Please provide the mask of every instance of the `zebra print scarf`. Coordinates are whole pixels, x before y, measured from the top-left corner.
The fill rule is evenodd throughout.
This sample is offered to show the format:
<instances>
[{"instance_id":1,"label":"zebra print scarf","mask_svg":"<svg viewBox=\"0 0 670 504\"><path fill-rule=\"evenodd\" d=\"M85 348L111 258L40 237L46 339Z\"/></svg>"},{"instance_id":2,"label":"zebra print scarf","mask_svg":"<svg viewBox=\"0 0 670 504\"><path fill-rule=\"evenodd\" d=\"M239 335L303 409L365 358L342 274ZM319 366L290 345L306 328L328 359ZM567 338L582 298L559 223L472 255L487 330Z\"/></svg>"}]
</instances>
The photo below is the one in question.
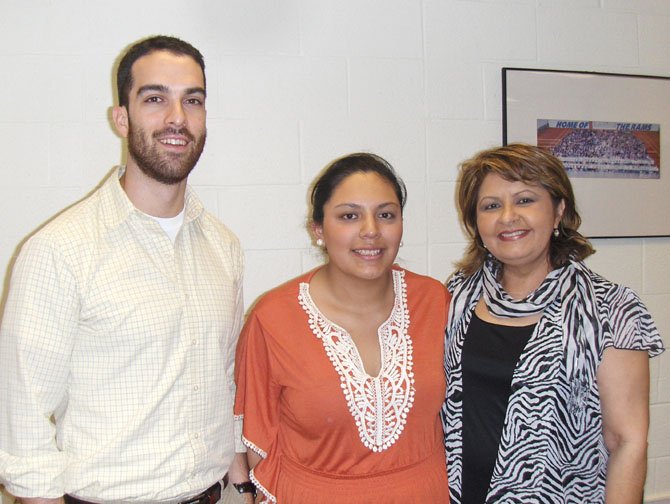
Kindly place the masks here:
<instances>
[{"instance_id":1,"label":"zebra print scarf","mask_svg":"<svg viewBox=\"0 0 670 504\"><path fill-rule=\"evenodd\" d=\"M471 289L477 284L481 284L483 298L489 312L500 317L513 318L526 316L543 312L549 305L555 302L560 303L560 319L546 324L538 324L538 329L551 331L555 337L562 340L565 366L571 389L569 405L572 413L578 413L595 378L598 354L596 339L602 329L598 314L594 289L588 268L581 262L572 261L564 266L550 272L537 289L521 300L513 300L496 279L501 265L493 260L488 260L482 269L473 276L479 276L479 281L467 281L463 286L469 285ZM450 325L456 321L451 318Z\"/></svg>"}]
</instances>

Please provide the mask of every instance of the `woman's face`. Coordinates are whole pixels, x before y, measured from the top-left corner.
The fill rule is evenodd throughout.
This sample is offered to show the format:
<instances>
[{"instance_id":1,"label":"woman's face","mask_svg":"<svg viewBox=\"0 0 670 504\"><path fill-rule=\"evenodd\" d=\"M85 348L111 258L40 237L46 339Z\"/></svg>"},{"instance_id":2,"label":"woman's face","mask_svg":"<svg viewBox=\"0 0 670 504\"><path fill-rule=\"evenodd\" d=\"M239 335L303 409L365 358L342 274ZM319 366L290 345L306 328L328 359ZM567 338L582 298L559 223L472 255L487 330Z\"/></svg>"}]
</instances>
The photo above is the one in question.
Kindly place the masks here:
<instances>
[{"instance_id":1,"label":"woman's face","mask_svg":"<svg viewBox=\"0 0 670 504\"><path fill-rule=\"evenodd\" d=\"M477 229L486 248L506 267L520 268L529 273L536 272L538 268L545 269L544 274L551 269L549 257L550 242L553 230L558 226L565 206L563 200L556 206L548 191L540 185L529 185L521 181L514 182L508 181L496 174L490 173L484 179L479 190L476 209Z\"/></svg>"},{"instance_id":2,"label":"woman's face","mask_svg":"<svg viewBox=\"0 0 670 504\"><path fill-rule=\"evenodd\" d=\"M322 224L313 224L313 230L317 238L322 238L329 257L329 266L331 271L359 279L374 280L388 273L396 258L403 231L401 207L392 184L381 176L373 172L356 172L342 180L324 206L324 216Z\"/></svg>"}]
</instances>

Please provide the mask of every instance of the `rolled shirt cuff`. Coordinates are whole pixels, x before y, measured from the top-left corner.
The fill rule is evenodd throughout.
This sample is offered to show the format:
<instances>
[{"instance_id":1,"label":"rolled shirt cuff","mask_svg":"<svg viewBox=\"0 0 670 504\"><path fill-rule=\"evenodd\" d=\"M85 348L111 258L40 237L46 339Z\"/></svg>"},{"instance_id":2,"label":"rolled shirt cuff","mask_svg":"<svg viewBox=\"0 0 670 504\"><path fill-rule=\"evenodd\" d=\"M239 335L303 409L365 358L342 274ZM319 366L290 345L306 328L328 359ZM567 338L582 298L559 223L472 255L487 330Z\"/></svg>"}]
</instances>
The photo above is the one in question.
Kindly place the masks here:
<instances>
[{"instance_id":1,"label":"rolled shirt cuff","mask_svg":"<svg viewBox=\"0 0 670 504\"><path fill-rule=\"evenodd\" d=\"M237 453L242 453L246 452L246 447L242 441L243 423L243 415L234 415L234 429L235 451Z\"/></svg>"},{"instance_id":2,"label":"rolled shirt cuff","mask_svg":"<svg viewBox=\"0 0 670 504\"><path fill-rule=\"evenodd\" d=\"M0 450L0 482L4 485L7 492L16 497L22 497L59 498L66 493L65 475L67 466L67 455L63 452L46 453L28 456L15 456Z\"/></svg>"}]
</instances>

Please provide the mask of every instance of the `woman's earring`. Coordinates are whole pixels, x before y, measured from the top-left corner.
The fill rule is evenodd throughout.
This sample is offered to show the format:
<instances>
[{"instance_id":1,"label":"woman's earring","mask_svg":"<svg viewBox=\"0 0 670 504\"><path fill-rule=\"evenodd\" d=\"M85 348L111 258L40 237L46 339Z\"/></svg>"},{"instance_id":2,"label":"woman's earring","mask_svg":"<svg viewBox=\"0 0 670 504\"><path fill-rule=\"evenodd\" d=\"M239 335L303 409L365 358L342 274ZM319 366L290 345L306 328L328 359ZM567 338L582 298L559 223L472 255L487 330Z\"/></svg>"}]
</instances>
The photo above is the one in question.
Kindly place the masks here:
<instances>
[{"instance_id":1,"label":"woman's earring","mask_svg":"<svg viewBox=\"0 0 670 504\"><path fill-rule=\"evenodd\" d=\"M399 244L399 247L403 247L404 246L404 242L401 240Z\"/></svg>"},{"instance_id":2,"label":"woman's earring","mask_svg":"<svg viewBox=\"0 0 670 504\"><path fill-rule=\"evenodd\" d=\"M324 246L324 242L323 239L319 238L316 240L316 244L318 247L322 247Z\"/></svg>"},{"instance_id":3,"label":"woman's earring","mask_svg":"<svg viewBox=\"0 0 670 504\"><path fill-rule=\"evenodd\" d=\"M559 230L558 228L554 228L553 233L554 238L558 238L560 234Z\"/></svg>"}]
</instances>

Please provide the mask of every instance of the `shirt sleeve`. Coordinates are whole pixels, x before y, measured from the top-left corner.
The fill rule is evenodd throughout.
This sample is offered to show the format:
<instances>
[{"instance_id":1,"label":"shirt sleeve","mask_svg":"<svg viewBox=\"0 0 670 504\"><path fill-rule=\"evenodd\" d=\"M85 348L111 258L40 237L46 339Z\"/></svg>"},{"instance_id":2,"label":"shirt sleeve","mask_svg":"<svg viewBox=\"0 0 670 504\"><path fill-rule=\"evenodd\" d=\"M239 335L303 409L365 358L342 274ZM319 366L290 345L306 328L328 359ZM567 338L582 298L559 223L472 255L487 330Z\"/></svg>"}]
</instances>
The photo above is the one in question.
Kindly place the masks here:
<instances>
[{"instance_id":1,"label":"shirt sleeve","mask_svg":"<svg viewBox=\"0 0 670 504\"><path fill-rule=\"evenodd\" d=\"M604 348L613 347L618 349L648 351L650 358L658 355L664 351L662 339L651 315L636 293L630 289L622 286L615 286L610 292L608 296L606 320L610 330L605 332L605 341Z\"/></svg>"},{"instance_id":2,"label":"shirt sleeve","mask_svg":"<svg viewBox=\"0 0 670 504\"><path fill-rule=\"evenodd\" d=\"M234 320L229 341L229 345L226 357L226 365L227 381L230 385L230 397L235 397L236 393L235 378L234 374L236 349L238 344L240 331L243 324L244 312L243 285L244 257L238 243L236 242L237 246L236 251L236 269L238 274L237 281L237 291L234 310ZM236 453L244 453L246 448L242 440L242 418L233 412L234 440Z\"/></svg>"},{"instance_id":3,"label":"shirt sleeve","mask_svg":"<svg viewBox=\"0 0 670 504\"><path fill-rule=\"evenodd\" d=\"M70 357L78 324L79 302L77 283L74 275L54 245L39 234L26 243L15 264L0 334L0 471L0 478L9 492L16 496L53 498L62 496L66 491L64 477L68 455L57 446L54 420L66 405Z\"/></svg>"}]
</instances>

